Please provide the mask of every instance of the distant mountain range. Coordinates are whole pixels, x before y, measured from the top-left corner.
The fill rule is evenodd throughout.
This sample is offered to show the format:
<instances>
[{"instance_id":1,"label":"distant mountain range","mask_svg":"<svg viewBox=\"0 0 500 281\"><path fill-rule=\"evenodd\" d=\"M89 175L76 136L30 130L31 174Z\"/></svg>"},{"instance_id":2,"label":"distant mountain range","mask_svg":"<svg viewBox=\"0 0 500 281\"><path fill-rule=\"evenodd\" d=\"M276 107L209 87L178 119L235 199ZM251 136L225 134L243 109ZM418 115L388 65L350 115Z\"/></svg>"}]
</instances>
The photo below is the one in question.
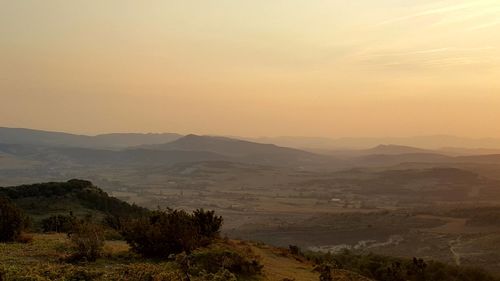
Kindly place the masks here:
<instances>
[{"instance_id":1,"label":"distant mountain range","mask_svg":"<svg viewBox=\"0 0 500 281\"><path fill-rule=\"evenodd\" d=\"M417 147L425 149L434 149L451 148L456 150L479 149L500 150L500 139L496 138L467 138L443 135L436 135L432 136L402 137L370 138L340 138L336 139L328 138L300 137L274 137L252 138L247 138L247 140L264 143L272 143L278 145L303 149L322 150L339 150L368 149L383 144L391 144L403 146Z\"/></svg>"},{"instance_id":2,"label":"distant mountain range","mask_svg":"<svg viewBox=\"0 0 500 281\"><path fill-rule=\"evenodd\" d=\"M356 149L322 150L318 150L318 152L329 155L333 155L343 157L351 157L371 155L389 155L412 154L440 154L442 153L436 150L423 149L414 147L397 145L382 145L384 144L367 149Z\"/></svg>"},{"instance_id":3,"label":"distant mountain range","mask_svg":"<svg viewBox=\"0 0 500 281\"><path fill-rule=\"evenodd\" d=\"M384 147L403 146L431 150L436 150L442 153L467 154L471 155L478 154L489 154L500 153L500 138L467 138L443 135L435 135L433 136L401 137L373 138L336 138L338 139L319 137L266 137L256 138L230 137L224 138L243 140L254 143L267 144L298 149L319 151L358 150L370 149L379 146ZM102 134L93 136L19 128L0 127L0 143L30 144L95 148L121 148L145 145L165 144L180 139L183 135L175 133L118 133Z\"/></svg>"},{"instance_id":4,"label":"distant mountain range","mask_svg":"<svg viewBox=\"0 0 500 281\"><path fill-rule=\"evenodd\" d=\"M313 153L291 148L281 147L271 144L264 144L222 137L189 135L183 136L176 134L111 134L95 136L87 136L23 129L0 128L0 153L24 159L57 165L114 166L144 166L167 165L185 162L214 161L223 161L247 163L277 166L289 166L298 167L333 163L333 157Z\"/></svg>"},{"instance_id":5,"label":"distant mountain range","mask_svg":"<svg viewBox=\"0 0 500 281\"><path fill-rule=\"evenodd\" d=\"M282 147L272 144L264 144L235 139L225 137L201 136L191 134L169 143L157 145L142 146L141 148L164 151L203 151L213 153L244 162L250 162L271 165L283 165L284 163L309 164L317 162L328 162L329 157L312 153L297 149Z\"/></svg>"},{"instance_id":6,"label":"distant mountain range","mask_svg":"<svg viewBox=\"0 0 500 281\"><path fill-rule=\"evenodd\" d=\"M0 127L0 143L9 144L23 144L34 145L57 146L75 147L96 148L108 148L106 149L121 148L149 144L159 144L173 141L183 136L173 133L150 134L130 133L119 133L103 134L94 136L80 135L58 132L54 132L37 130L20 128L10 128Z\"/></svg>"},{"instance_id":7,"label":"distant mountain range","mask_svg":"<svg viewBox=\"0 0 500 281\"><path fill-rule=\"evenodd\" d=\"M337 169L356 167L390 166L405 163L500 163L500 156L495 154L493 149L463 149L459 148L425 149L405 145L379 144L370 148L359 149L315 150L309 151L272 144L226 137L190 135L185 136L170 133L160 134L109 134L94 136L77 135L57 132L40 131L28 129L0 128L0 167L6 167L40 163L48 167L71 167L75 166L98 167L147 167L169 165L178 163L212 161L218 161L300 168L316 168ZM354 140L352 144L360 144Z\"/></svg>"}]
</instances>

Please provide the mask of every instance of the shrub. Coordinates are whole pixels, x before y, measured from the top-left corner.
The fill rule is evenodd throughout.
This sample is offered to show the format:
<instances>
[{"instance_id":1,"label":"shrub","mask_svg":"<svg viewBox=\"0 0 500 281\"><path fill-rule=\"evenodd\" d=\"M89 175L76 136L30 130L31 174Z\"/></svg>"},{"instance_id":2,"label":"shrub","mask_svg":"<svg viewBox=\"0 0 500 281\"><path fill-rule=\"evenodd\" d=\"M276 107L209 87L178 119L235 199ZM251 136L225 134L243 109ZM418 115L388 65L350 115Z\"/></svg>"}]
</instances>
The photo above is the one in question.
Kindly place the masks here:
<instances>
[{"instance_id":1,"label":"shrub","mask_svg":"<svg viewBox=\"0 0 500 281\"><path fill-rule=\"evenodd\" d=\"M94 261L98 258L103 255L104 239L104 231L102 226L88 222L84 221L80 221L74 225L70 238L74 248L75 252L70 258L71 261L79 261L83 260L90 261Z\"/></svg>"},{"instance_id":2,"label":"shrub","mask_svg":"<svg viewBox=\"0 0 500 281\"><path fill-rule=\"evenodd\" d=\"M115 230L119 231L123 229L123 218L119 216L110 214L108 214L104 217L103 222L103 224Z\"/></svg>"},{"instance_id":3,"label":"shrub","mask_svg":"<svg viewBox=\"0 0 500 281\"><path fill-rule=\"evenodd\" d=\"M70 232L72 229L76 221L75 217L71 215L67 216L61 215L54 215L56 216L51 216L41 221L42 227L43 232L54 232L61 233Z\"/></svg>"},{"instance_id":4,"label":"shrub","mask_svg":"<svg viewBox=\"0 0 500 281\"><path fill-rule=\"evenodd\" d=\"M190 215L183 211L172 211L170 210L166 212L162 211L156 211L147 216L130 222L124 227L123 236L135 252L147 257L166 258L171 254L179 253L184 251L189 252L198 246L199 241L200 241L196 227Z\"/></svg>"},{"instance_id":5,"label":"shrub","mask_svg":"<svg viewBox=\"0 0 500 281\"><path fill-rule=\"evenodd\" d=\"M261 273L263 267L256 256L247 253L243 253L230 248L218 247L213 248L209 248L197 250L190 256L191 264L193 265L190 270L193 275L198 275L204 272L215 274L221 270L227 270L230 272L239 276L253 276Z\"/></svg>"},{"instance_id":6,"label":"shrub","mask_svg":"<svg viewBox=\"0 0 500 281\"><path fill-rule=\"evenodd\" d=\"M359 254L346 250L340 253L332 254L308 253L307 256L319 265L326 264L332 265L336 268L345 269L375 280L386 281L469 281L475 280L490 281L499 280L491 275L479 269L458 266L454 266L434 261L426 261L417 258L409 259L398 258L373 254ZM327 273L324 278L328 278Z\"/></svg>"},{"instance_id":7,"label":"shrub","mask_svg":"<svg viewBox=\"0 0 500 281\"><path fill-rule=\"evenodd\" d=\"M106 228L105 226L104 231L104 239L107 240L112 240L116 241L123 240L123 236L117 230L110 228Z\"/></svg>"},{"instance_id":8,"label":"shrub","mask_svg":"<svg viewBox=\"0 0 500 281\"><path fill-rule=\"evenodd\" d=\"M11 201L5 198L0 197L0 242L11 242L17 240L21 233L24 227L24 219L21 210L16 207Z\"/></svg>"},{"instance_id":9,"label":"shrub","mask_svg":"<svg viewBox=\"0 0 500 281\"><path fill-rule=\"evenodd\" d=\"M332 269L336 268L335 267L335 266L329 263L324 263L315 267L315 271L319 273L320 273L319 281L333 281Z\"/></svg>"},{"instance_id":10,"label":"shrub","mask_svg":"<svg viewBox=\"0 0 500 281\"><path fill-rule=\"evenodd\" d=\"M198 227L199 233L202 237L213 238L219 236L221 227L224 219L220 216L216 216L214 211L205 211L202 209L198 209L193 212L193 218L196 225Z\"/></svg>"},{"instance_id":11,"label":"shrub","mask_svg":"<svg viewBox=\"0 0 500 281\"><path fill-rule=\"evenodd\" d=\"M299 256L302 255L301 249L298 246L294 245L289 245L289 252L293 255Z\"/></svg>"},{"instance_id":12,"label":"shrub","mask_svg":"<svg viewBox=\"0 0 500 281\"><path fill-rule=\"evenodd\" d=\"M193 215L181 210L169 210L163 211L154 211L141 218L130 221L123 226L122 235L132 248L136 252L146 257L165 258L172 254L177 254L183 252L189 253L201 246L207 245L218 235L222 222L222 218L215 216L213 212L206 212L202 210L197 210Z\"/></svg>"}]
</instances>

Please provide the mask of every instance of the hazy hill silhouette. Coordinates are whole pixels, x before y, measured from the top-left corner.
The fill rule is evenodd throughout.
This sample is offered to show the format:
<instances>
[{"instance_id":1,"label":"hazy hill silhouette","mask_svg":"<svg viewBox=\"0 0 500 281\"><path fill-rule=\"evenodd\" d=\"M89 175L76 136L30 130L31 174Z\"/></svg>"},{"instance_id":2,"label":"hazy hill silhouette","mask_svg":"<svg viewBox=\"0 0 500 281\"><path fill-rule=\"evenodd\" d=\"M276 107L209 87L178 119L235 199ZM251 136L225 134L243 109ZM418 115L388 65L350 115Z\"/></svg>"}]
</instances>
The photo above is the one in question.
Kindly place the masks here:
<instances>
[{"instance_id":1,"label":"hazy hill silhouette","mask_svg":"<svg viewBox=\"0 0 500 281\"><path fill-rule=\"evenodd\" d=\"M407 154L419 154L421 153L426 154L431 153L435 153L434 151L418 148L409 146L395 145L391 144L387 145L382 144L373 148L365 150L361 150L360 152L364 154L382 154L386 155Z\"/></svg>"},{"instance_id":2,"label":"hazy hill silhouette","mask_svg":"<svg viewBox=\"0 0 500 281\"><path fill-rule=\"evenodd\" d=\"M145 148L153 150L172 151L202 151L209 152L230 157L237 162L245 162L263 164L284 166L316 163L335 162L332 157L316 154L297 149L282 147L272 144L264 144L241 140L224 137L208 136L202 136L191 134L172 142L159 145L141 146Z\"/></svg>"},{"instance_id":3,"label":"hazy hill silhouette","mask_svg":"<svg viewBox=\"0 0 500 281\"><path fill-rule=\"evenodd\" d=\"M20 128L10 128L0 127L0 143L9 144L26 144L33 145L56 146L81 147L92 148L121 148L146 144L155 144L169 142L178 139L182 135L171 133L152 134L128 133L115 133L92 136L72 134L60 132L54 132Z\"/></svg>"},{"instance_id":4,"label":"hazy hill silhouette","mask_svg":"<svg viewBox=\"0 0 500 281\"><path fill-rule=\"evenodd\" d=\"M0 144L0 152L30 160L40 161L46 163L51 163L55 165L64 165L69 166L73 165L98 166L106 165L120 167L154 165L168 165L181 162L212 161L228 160L228 157L205 151L182 151L178 150L168 151L160 151L144 149L111 150L101 149L96 149L76 147L58 147L48 146Z\"/></svg>"},{"instance_id":5,"label":"hazy hill silhouette","mask_svg":"<svg viewBox=\"0 0 500 281\"><path fill-rule=\"evenodd\" d=\"M328 155L315 153L294 148L284 147L273 144L266 144L226 137L190 135L182 136L175 134L109 134L94 136L86 136L26 129L0 128L0 155L2 155L2 165L7 166L14 161L26 164L23 160L35 161L45 165L49 164L55 167L71 167L75 165L124 167L172 165L178 163L212 161L217 161L303 168L316 168L339 169L354 167L392 166L402 163L500 163L500 155L480 155L458 156L447 154L442 150L431 150L396 144L380 145L367 149L330 151Z\"/></svg>"},{"instance_id":6,"label":"hazy hill silhouette","mask_svg":"<svg viewBox=\"0 0 500 281\"><path fill-rule=\"evenodd\" d=\"M455 162L455 158L439 154L431 153L405 153L403 154L371 154L358 157L354 158L354 162L358 164L355 166L391 166L403 163L444 163Z\"/></svg>"},{"instance_id":7,"label":"hazy hill silhouette","mask_svg":"<svg viewBox=\"0 0 500 281\"><path fill-rule=\"evenodd\" d=\"M251 154L284 154L291 153L303 155L313 155L311 153L292 148L282 147L272 144L264 144L230 138L214 136L202 136L191 134L171 142L159 145L151 145L150 148L161 150L187 150L208 151L220 154L235 156L243 156Z\"/></svg>"},{"instance_id":8,"label":"hazy hill silhouette","mask_svg":"<svg viewBox=\"0 0 500 281\"><path fill-rule=\"evenodd\" d=\"M445 135L431 135L429 136L401 137L355 137L333 138L297 137L273 137L249 138L247 140L265 143L272 143L278 145L298 148L303 149L326 150L353 150L368 149L381 144L391 144L405 146L417 147L427 149L439 149L445 147L450 147L472 149L482 148L491 149L500 149L500 139L496 138L474 138L460 137Z\"/></svg>"}]
</instances>

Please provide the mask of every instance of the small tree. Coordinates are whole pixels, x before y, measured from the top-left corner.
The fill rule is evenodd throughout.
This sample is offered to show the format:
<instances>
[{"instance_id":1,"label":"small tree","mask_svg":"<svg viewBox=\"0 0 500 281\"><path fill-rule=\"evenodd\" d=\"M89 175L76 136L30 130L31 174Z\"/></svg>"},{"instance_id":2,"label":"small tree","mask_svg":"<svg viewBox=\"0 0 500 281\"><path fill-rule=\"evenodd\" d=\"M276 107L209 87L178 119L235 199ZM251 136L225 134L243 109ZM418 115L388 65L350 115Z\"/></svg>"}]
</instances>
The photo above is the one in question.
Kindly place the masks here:
<instances>
[{"instance_id":1,"label":"small tree","mask_svg":"<svg viewBox=\"0 0 500 281\"><path fill-rule=\"evenodd\" d=\"M16 241L20 236L24 226L24 218L22 212L8 199L0 197L0 242L7 242Z\"/></svg>"},{"instance_id":2,"label":"small tree","mask_svg":"<svg viewBox=\"0 0 500 281\"><path fill-rule=\"evenodd\" d=\"M88 221L79 221L75 223L71 233L70 238L76 252L71 256L71 260L81 260L94 261L102 255L104 243L104 231L102 226L93 223Z\"/></svg>"},{"instance_id":3,"label":"small tree","mask_svg":"<svg viewBox=\"0 0 500 281\"><path fill-rule=\"evenodd\" d=\"M58 215L51 216L41 221L43 231L46 232L52 232L63 233L72 231L75 223L76 223L76 219L72 214L68 215L70 216Z\"/></svg>"},{"instance_id":4,"label":"small tree","mask_svg":"<svg viewBox=\"0 0 500 281\"><path fill-rule=\"evenodd\" d=\"M205 238L210 240L219 236L221 227L223 222L223 217L215 215L215 211L206 211L203 209L198 209L193 212L193 218L194 222L198 229L198 231L201 237Z\"/></svg>"}]
</instances>

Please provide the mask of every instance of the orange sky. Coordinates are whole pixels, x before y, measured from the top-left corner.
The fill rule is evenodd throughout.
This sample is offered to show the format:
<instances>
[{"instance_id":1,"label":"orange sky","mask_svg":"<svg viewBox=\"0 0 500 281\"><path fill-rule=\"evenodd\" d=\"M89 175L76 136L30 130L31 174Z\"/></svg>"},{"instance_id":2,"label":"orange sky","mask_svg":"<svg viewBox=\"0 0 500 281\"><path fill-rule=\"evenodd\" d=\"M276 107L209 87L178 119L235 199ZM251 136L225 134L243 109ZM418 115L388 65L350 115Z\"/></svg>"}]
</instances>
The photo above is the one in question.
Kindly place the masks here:
<instances>
[{"instance_id":1,"label":"orange sky","mask_svg":"<svg viewBox=\"0 0 500 281\"><path fill-rule=\"evenodd\" d=\"M24 127L85 133L125 131L144 132L167 132L259 136L293 135L338 137L343 136L398 136L446 134L475 137L500 137L500 2L496 0L450 1L389 0L329 1L311 0L131 1L125 0L85 1L43 0L2 1L0 12L0 126Z\"/></svg>"}]
</instances>

